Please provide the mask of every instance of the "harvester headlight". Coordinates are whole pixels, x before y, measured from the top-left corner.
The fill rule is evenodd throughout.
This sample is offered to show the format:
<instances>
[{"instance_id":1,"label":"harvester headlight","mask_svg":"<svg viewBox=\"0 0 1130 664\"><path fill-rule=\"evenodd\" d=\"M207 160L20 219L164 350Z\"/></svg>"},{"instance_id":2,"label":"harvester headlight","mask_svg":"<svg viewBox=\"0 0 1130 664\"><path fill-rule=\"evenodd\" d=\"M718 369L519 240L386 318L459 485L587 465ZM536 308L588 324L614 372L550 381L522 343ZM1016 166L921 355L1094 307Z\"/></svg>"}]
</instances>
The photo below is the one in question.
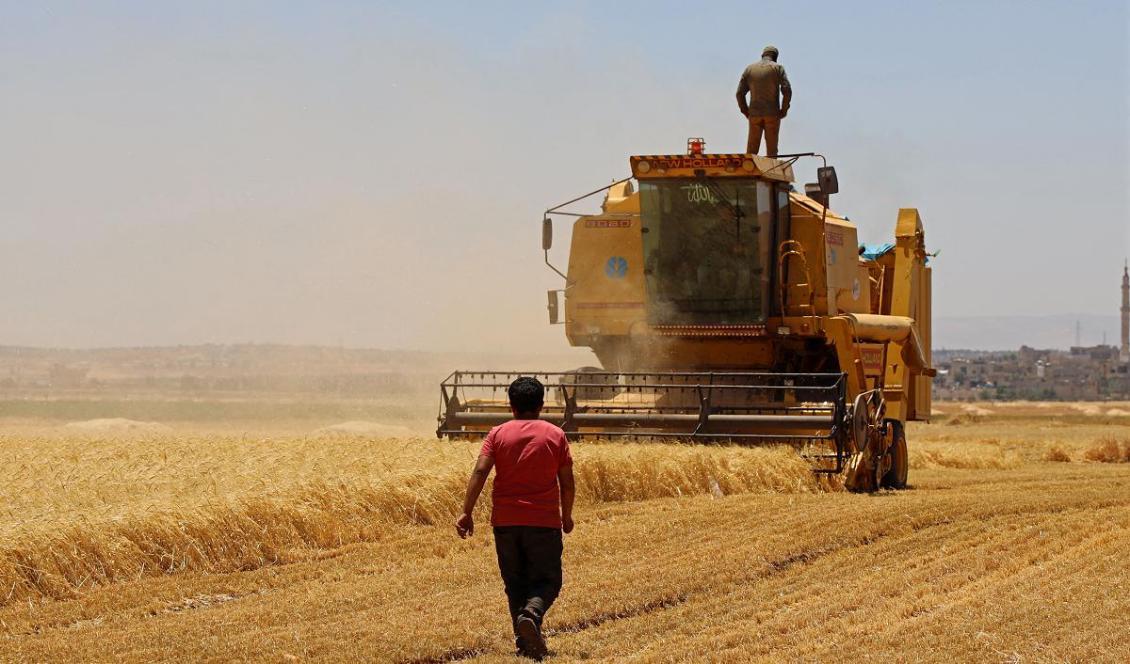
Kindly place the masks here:
<instances>
[{"instance_id":1,"label":"harvester headlight","mask_svg":"<svg viewBox=\"0 0 1130 664\"><path fill-rule=\"evenodd\" d=\"M755 166L754 162L749 159L743 160L742 166L743 170L751 172L754 170Z\"/></svg>"},{"instance_id":2,"label":"harvester headlight","mask_svg":"<svg viewBox=\"0 0 1130 664\"><path fill-rule=\"evenodd\" d=\"M641 160L637 166L639 173L645 174L651 171L651 164L646 160Z\"/></svg>"}]
</instances>

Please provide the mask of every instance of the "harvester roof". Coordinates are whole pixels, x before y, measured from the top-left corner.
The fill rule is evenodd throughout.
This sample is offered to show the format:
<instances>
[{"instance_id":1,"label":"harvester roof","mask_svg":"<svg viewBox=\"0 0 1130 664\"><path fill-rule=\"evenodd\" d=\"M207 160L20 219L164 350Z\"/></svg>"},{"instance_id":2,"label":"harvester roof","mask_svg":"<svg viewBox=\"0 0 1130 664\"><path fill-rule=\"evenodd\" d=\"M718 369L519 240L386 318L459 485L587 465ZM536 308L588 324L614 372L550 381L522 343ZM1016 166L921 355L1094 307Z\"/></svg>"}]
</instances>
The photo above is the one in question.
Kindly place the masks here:
<instances>
[{"instance_id":1,"label":"harvester roof","mask_svg":"<svg viewBox=\"0 0 1130 664\"><path fill-rule=\"evenodd\" d=\"M686 154L682 155L643 155L629 157L633 176L639 179L706 176L715 177L756 177L783 182L793 182L792 160L783 160L747 154Z\"/></svg>"}]
</instances>

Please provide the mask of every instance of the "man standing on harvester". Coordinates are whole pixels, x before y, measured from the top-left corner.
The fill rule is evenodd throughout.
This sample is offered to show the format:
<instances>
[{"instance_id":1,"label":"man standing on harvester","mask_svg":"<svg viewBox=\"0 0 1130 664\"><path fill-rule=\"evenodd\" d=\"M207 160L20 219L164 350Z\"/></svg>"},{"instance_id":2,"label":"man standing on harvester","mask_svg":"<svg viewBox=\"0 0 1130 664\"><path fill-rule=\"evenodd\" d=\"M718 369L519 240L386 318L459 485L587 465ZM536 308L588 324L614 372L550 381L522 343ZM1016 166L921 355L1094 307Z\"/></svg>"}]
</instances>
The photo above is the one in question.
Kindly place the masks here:
<instances>
[{"instance_id":1,"label":"man standing on harvester","mask_svg":"<svg viewBox=\"0 0 1130 664\"><path fill-rule=\"evenodd\" d=\"M748 66L742 73L737 90L737 100L740 111L748 120L747 154L758 154L763 132L766 144L766 156L776 157L778 153L778 141L781 121L787 114L791 103L792 91L784 67L777 62L779 52L775 46L770 45L763 49L761 60Z\"/></svg>"},{"instance_id":2,"label":"man standing on harvester","mask_svg":"<svg viewBox=\"0 0 1130 664\"><path fill-rule=\"evenodd\" d=\"M513 381L507 390L513 419L493 428L486 437L469 480L462 513L456 522L456 531L463 538L474 534L473 509L493 467L496 472L492 494L492 521L498 562L506 593L519 655L539 660L548 654L541 627L544 616L560 592L562 584L562 532L569 533L573 528L572 510L575 492L569 443L562 429L539 418L544 402L544 387L536 378L524 376Z\"/></svg>"}]
</instances>

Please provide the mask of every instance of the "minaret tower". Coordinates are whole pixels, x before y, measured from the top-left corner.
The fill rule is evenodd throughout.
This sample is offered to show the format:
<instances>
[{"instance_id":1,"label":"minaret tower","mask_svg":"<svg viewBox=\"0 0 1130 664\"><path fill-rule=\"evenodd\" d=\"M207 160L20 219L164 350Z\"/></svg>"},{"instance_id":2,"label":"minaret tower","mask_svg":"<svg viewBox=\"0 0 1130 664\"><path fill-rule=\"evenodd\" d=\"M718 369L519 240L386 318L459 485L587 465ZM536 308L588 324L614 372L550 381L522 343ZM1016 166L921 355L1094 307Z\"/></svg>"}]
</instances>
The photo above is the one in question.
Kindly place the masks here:
<instances>
[{"instance_id":1,"label":"minaret tower","mask_svg":"<svg viewBox=\"0 0 1130 664\"><path fill-rule=\"evenodd\" d=\"M1121 333L1121 337L1120 360L1124 363L1130 363L1130 263L1124 266L1124 273L1122 278Z\"/></svg>"}]
</instances>

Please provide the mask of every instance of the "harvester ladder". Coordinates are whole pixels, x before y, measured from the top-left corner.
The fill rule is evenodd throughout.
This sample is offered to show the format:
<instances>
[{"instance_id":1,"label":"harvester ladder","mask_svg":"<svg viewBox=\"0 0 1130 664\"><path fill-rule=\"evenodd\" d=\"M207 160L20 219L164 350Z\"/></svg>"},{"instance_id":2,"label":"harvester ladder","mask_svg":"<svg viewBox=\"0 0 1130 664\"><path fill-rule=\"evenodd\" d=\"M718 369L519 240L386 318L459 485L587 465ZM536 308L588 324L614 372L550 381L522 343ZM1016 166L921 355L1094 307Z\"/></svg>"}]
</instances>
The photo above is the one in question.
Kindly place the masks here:
<instances>
[{"instance_id":1,"label":"harvester ladder","mask_svg":"<svg viewBox=\"0 0 1130 664\"><path fill-rule=\"evenodd\" d=\"M787 316L794 314L805 316L815 316L816 312L814 304L815 293L811 281L811 274L803 245L798 240L786 240L779 246L778 279L781 289L780 295L782 315ZM787 280L789 258L799 260L803 276L803 281L791 284ZM795 288L806 294L801 303L792 305L796 312L790 310L790 305L788 295L791 288Z\"/></svg>"}]
</instances>

